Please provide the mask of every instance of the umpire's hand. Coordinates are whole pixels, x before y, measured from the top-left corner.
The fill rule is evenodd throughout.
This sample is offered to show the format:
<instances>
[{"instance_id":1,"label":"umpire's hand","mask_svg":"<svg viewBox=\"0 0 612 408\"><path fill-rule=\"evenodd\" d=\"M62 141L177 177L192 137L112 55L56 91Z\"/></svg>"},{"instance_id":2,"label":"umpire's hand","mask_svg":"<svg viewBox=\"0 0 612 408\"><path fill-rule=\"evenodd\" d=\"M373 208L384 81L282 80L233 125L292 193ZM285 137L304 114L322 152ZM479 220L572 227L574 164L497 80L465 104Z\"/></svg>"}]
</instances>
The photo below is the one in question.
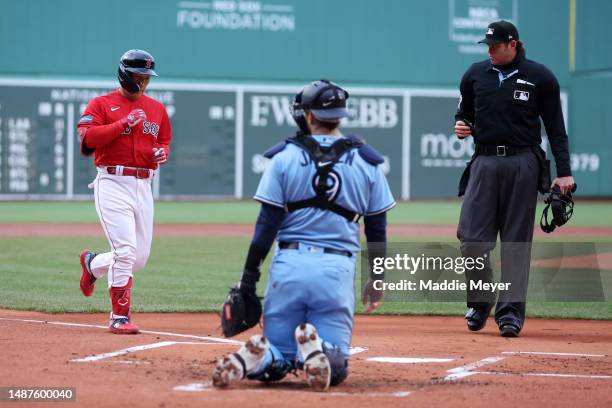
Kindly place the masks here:
<instances>
[{"instance_id":1,"label":"umpire's hand","mask_svg":"<svg viewBox=\"0 0 612 408\"><path fill-rule=\"evenodd\" d=\"M462 139L471 135L472 134L472 130L470 126L463 121L456 121L455 126L455 134L461 139Z\"/></svg>"},{"instance_id":2,"label":"umpire's hand","mask_svg":"<svg viewBox=\"0 0 612 408\"><path fill-rule=\"evenodd\" d=\"M383 290L376 290L374 287L374 280L370 278L367 283L363 291L362 303L366 308L366 312L369 313L373 312L375 309L379 307L382 302L383 294Z\"/></svg>"},{"instance_id":3,"label":"umpire's hand","mask_svg":"<svg viewBox=\"0 0 612 408\"><path fill-rule=\"evenodd\" d=\"M551 185L552 189L555 185L559 186L562 195L567 195L568 192L573 192L574 190L575 182L572 176L567 176L563 177L558 177L554 179Z\"/></svg>"}]
</instances>

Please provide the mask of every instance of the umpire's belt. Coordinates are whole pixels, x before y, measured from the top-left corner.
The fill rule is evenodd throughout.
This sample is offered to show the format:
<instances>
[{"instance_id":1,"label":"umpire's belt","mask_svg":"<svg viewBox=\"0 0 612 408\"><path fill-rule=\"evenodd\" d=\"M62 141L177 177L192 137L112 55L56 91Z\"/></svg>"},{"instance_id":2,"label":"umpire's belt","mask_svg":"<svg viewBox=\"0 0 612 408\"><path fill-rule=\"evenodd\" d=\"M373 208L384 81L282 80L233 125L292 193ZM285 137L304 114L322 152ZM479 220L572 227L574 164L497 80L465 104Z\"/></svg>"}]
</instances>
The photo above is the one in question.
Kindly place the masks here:
<instances>
[{"instance_id":1,"label":"umpire's belt","mask_svg":"<svg viewBox=\"0 0 612 408\"><path fill-rule=\"evenodd\" d=\"M325 253L339 255L343 256L352 257L352 253L348 251L337 250L335 249L318 247L312 246L312 248L317 248L321 249ZM280 241L278 244L279 249L292 249L297 250L300 248L300 244L298 242L294 242Z\"/></svg>"},{"instance_id":2,"label":"umpire's belt","mask_svg":"<svg viewBox=\"0 0 612 408\"><path fill-rule=\"evenodd\" d=\"M502 157L514 155L531 151L534 151L532 146L523 147L507 146L497 146L477 144L475 150L477 155L481 155L490 156L490 155Z\"/></svg>"},{"instance_id":3,"label":"umpire's belt","mask_svg":"<svg viewBox=\"0 0 612 408\"><path fill-rule=\"evenodd\" d=\"M132 176L138 179L147 179L153 176L153 169L132 167L118 166L110 166L105 168L106 172L111 175L128 176Z\"/></svg>"}]
</instances>

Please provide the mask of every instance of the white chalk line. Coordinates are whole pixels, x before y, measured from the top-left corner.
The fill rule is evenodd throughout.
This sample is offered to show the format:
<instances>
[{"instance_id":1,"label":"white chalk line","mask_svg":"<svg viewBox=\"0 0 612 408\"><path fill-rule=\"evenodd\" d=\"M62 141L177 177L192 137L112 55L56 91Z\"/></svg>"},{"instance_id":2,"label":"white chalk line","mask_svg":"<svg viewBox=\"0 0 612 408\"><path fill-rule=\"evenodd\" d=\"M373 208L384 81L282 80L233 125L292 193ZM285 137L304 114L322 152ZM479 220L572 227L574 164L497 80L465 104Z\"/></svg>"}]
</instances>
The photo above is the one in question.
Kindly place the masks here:
<instances>
[{"instance_id":1,"label":"white chalk line","mask_svg":"<svg viewBox=\"0 0 612 408\"><path fill-rule=\"evenodd\" d=\"M244 342L236 340L212 337L208 336L200 336L188 334L184 334L168 332L144 330L140 330L141 333L175 337L188 338L212 341L218 343L230 344L239 346L245 343ZM51 324L55 325L79 327L93 328L108 329L108 326L62 322L27 319L8 318L0 317L0 320L33 323ZM348 354L352 355L368 351L368 347L351 347Z\"/></svg>"},{"instance_id":2,"label":"white chalk line","mask_svg":"<svg viewBox=\"0 0 612 408\"><path fill-rule=\"evenodd\" d=\"M149 365L153 363L149 361L135 360L110 360L112 361L108 361L108 363L119 364L136 365L149 364Z\"/></svg>"},{"instance_id":3,"label":"white chalk line","mask_svg":"<svg viewBox=\"0 0 612 408\"><path fill-rule=\"evenodd\" d=\"M550 352L544 352L522 351L506 351L501 354L508 355L535 355L552 356L583 357L606 357L606 354L596 354L574 353Z\"/></svg>"},{"instance_id":4,"label":"white chalk line","mask_svg":"<svg viewBox=\"0 0 612 408\"><path fill-rule=\"evenodd\" d=\"M405 357L372 357L365 360L368 361L385 363L404 364L408 364L431 363L441 363L455 361L451 358L427 358Z\"/></svg>"},{"instance_id":5,"label":"white chalk line","mask_svg":"<svg viewBox=\"0 0 612 408\"><path fill-rule=\"evenodd\" d=\"M477 372L473 372L474 374L497 375L503 375L526 376L546 377L567 378L573 378L596 379L612 379L612 375L596 375L574 374L548 373L516 373L500 372L482 371Z\"/></svg>"},{"instance_id":6,"label":"white chalk line","mask_svg":"<svg viewBox=\"0 0 612 408\"><path fill-rule=\"evenodd\" d=\"M500 356L494 356L492 357L488 357L473 363L447 370L448 375L444 379L444 381L453 381L458 379L467 377L473 375L478 373L472 370L489 364L493 364L500 361L506 357Z\"/></svg>"},{"instance_id":7,"label":"white chalk line","mask_svg":"<svg viewBox=\"0 0 612 408\"><path fill-rule=\"evenodd\" d=\"M209 344L223 344L242 345L243 342L235 340L169 332L141 330L141 333L175 337L190 338L211 341L215 343L187 342L162 342L151 345L138 346L109 353L104 353L99 355L87 357L84 359L75 359L69 361L76 361L89 359L105 355L109 356L91 361L98 361L102 359L130 353L135 351L142 346L143 350L177 344L196 344L200 345ZM443 379L447 382L477 374L506 374L501 373L478 371L471 371L474 369L487 364L491 364L502 360L505 357L489 357L474 363L448 370L449 374ZM63 326L108 329L107 326L43 320L10 318L0 317L0 320L30 323L49 324ZM581 357L608 357L604 354L573 353L547 352L507 351L501 353L505 355L531 355ZM581 378L604 379L611 379L612 376L599 375L560 374L554 373L526 373L516 375L567 378ZM368 347L353 347L348 351L352 355L367 351ZM115 363L134 364L134 362L128 361L114 361ZM171 343L155 347L150 346L161 343ZM375 361L369 358L368 361ZM328 393L328 395L333 395L333 393Z\"/></svg>"},{"instance_id":8,"label":"white chalk line","mask_svg":"<svg viewBox=\"0 0 612 408\"><path fill-rule=\"evenodd\" d=\"M444 378L445 381L452 381L477 374L505 374L505 373L474 371L477 368L503 360L506 357L500 356L484 358L477 362L448 370L449 375ZM606 355L598 354L576 353L550 352L533 352L527 351L523 352L509 351L505 351L500 354L513 356L520 355L557 356L558 357L606 357ZM549 373L518 373L515 375L530 376L552 377L565 378L584 378L605 379L612 378L612 376L597 376L573 374Z\"/></svg>"},{"instance_id":9,"label":"white chalk line","mask_svg":"<svg viewBox=\"0 0 612 408\"><path fill-rule=\"evenodd\" d=\"M218 343L210 342L209 343L203 342L192 342L170 341L164 341L145 345L135 346L119 350L112 352L103 353L91 356L69 360L71 362L94 362L99 361L118 356L145 350L153 349L157 348L170 346L183 344L192 345L218 345Z\"/></svg>"},{"instance_id":10,"label":"white chalk line","mask_svg":"<svg viewBox=\"0 0 612 408\"><path fill-rule=\"evenodd\" d=\"M381 392L359 393L335 392L334 391L316 395L344 397L406 397L412 394L412 391L397 391L385 393ZM174 391L191 392L209 392L214 390L211 382L205 382L203 383L193 383L175 386L173 389ZM258 393L263 393L267 392L291 394L291 395L302 394L313 395L314 391L286 390L280 390L276 389L272 390L245 388L240 389L235 389L223 390L220 392L228 392L237 391L241 393L247 392Z\"/></svg>"},{"instance_id":11,"label":"white chalk line","mask_svg":"<svg viewBox=\"0 0 612 408\"><path fill-rule=\"evenodd\" d=\"M144 330L140 330L141 333L184 338L204 340L213 342L216 344L241 345L245 342L235 340L205 336L168 332ZM0 320L30 323L49 324L61 326L91 328L108 329L108 326L54 321L11 318L0 317ZM98 361L103 359L125 354L136 351L144 350L151 348L163 347L167 345L182 344L212 344L208 343L195 342L191 343L187 342L161 342L153 344L169 343L161 346L151 347L137 349L144 346L138 346L113 352L100 354L96 356L87 357L86 359L103 355L109 355L109 357L104 357L90 361ZM368 347L351 347L348 354L352 355L368 351ZM85 362L85 359L77 359L69 361L78 362Z\"/></svg>"},{"instance_id":12,"label":"white chalk line","mask_svg":"<svg viewBox=\"0 0 612 408\"><path fill-rule=\"evenodd\" d=\"M169 332L156 331L144 330L140 330L140 333L176 337L187 338L211 341L218 343L222 343L236 345L242 345L243 342L235 340L205 336L200 336L188 334L184 334ZM108 326L95 325L91 324L84 324L64 322L27 319L8 318L0 317L0 320L33 323L38 323L65 326L93 328L108 329Z\"/></svg>"}]
</instances>

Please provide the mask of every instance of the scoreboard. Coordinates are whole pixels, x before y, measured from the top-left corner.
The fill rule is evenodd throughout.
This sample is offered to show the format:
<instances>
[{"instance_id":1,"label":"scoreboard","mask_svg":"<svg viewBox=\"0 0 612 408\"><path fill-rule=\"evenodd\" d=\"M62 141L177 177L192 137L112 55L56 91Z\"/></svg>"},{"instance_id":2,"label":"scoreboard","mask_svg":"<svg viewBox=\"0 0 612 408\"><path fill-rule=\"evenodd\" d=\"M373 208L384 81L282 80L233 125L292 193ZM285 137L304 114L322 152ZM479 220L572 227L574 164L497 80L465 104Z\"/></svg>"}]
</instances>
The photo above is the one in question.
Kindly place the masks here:
<instances>
[{"instance_id":1,"label":"scoreboard","mask_svg":"<svg viewBox=\"0 0 612 408\"><path fill-rule=\"evenodd\" d=\"M235 198L251 198L268 161L262 154L271 146L295 133L296 127L290 112L291 100L303 85L284 85L222 84L152 81L146 93L165 105L172 124L173 133L170 160L159 168L153 182L154 196L166 199ZM10 200L39 199L88 199L93 191L87 187L97 175L92 159L80 155L76 125L89 100L117 88L117 82L0 78L0 199ZM352 116L343 121L342 133L360 135L386 158L382 166L396 199L456 197L458 180L473 151L473 141L458 140L453 133L454 115L459 98L458 90L444 89L374 88L347 86L350 96L346 104ZM572 164L576 173L584 170L575 166L581 156L575 143L572 147ZM583 183L580 188L594 195L612 193ZM599 166L590 170L590 179L603 168ZM562 93L565 111L568 98Z\"/></svg>"}]
</instances>

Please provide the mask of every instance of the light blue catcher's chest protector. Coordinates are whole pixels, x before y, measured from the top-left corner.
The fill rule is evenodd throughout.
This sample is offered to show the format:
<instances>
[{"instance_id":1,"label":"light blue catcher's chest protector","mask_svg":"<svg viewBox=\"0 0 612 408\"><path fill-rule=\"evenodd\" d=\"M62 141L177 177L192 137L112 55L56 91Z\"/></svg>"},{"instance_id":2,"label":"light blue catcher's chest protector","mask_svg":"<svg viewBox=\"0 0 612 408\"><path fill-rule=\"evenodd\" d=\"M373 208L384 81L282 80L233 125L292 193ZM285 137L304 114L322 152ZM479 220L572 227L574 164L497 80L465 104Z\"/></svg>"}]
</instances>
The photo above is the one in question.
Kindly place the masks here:
<instances>
[{"instance_id":1,"label":"light blue catcher's chest protector","mask_svg":"<svg viewBox=\"0 0 612 408\"><path fill-rule=\"evenodd\" d=\"M302 208L313 207L334 212L352 222L358 222L362 214L335 203L339 190L332 187L340 183L337 173L332 170L334 166L344 153L353 149L360 151L366 146L362 140L355 136L351 135L343 138L339 138L330 145L320 144L311 135L299 135L287 139L283 145L277 144L263 155L268 158L272 158L276 152L281 151L287 143L292 143L303 149L309 155L310 159L314 164L317 175L313 182L313 186L316 196L309 198L285 203L285 210L290 213ZM366 160L375 165L385 161L372 147L368 149L364 149Z\"/></svg>"},{"instance_id":2,"label":"light blue catcher's chest protector","mask_svg":"<svg viewBox=\"0 0 612 408\"><path fill-rule=\"evenodd\" d=\"M254 198L259 201L284 208L287 213L278 236L279 241L296 241L321 245L326 244L327 247L355 252L359 250L359 228L357 223L363 215L370 215L386 211L395 205L385 177L378 165L384 162L384 158L373 148L356 136L338 137L322 135L307 136L301 135L284 140L265 151L264 156L270 159Z\"/></svg>"}]
</instances>

